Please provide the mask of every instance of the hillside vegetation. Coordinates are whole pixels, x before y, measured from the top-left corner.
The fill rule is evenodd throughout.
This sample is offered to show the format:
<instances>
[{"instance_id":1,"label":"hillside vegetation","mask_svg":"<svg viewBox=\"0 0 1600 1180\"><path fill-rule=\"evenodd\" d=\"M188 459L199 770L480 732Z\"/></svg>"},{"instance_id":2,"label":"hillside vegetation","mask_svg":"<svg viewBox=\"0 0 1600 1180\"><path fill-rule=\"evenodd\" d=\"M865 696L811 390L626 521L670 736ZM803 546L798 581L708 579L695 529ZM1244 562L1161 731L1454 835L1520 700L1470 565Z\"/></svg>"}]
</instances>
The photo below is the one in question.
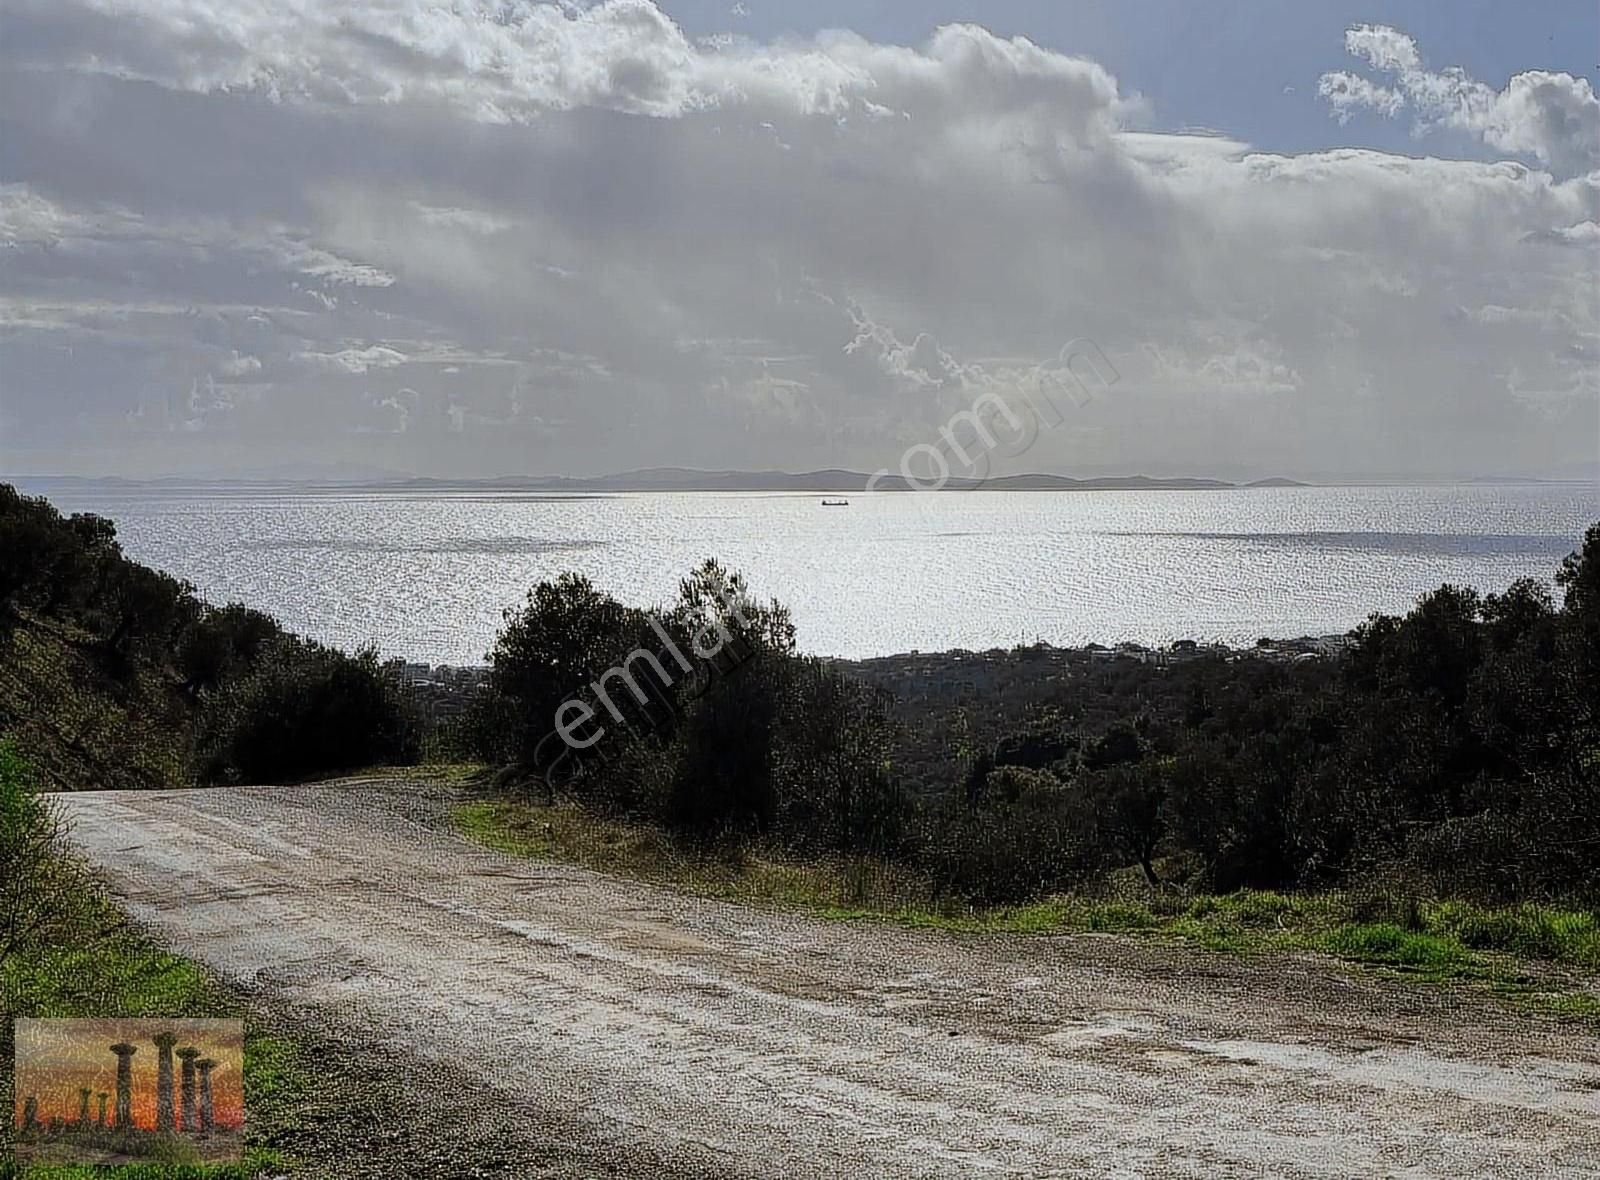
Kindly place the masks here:
<instances>
[{"instance_id":1,"label":"hillside vegetation","mask_svg":"<svg viewBox=\"0 0 1600 1180\"><path fill-rule=\"evenodd\" d=\"M752 602L740 578L710 562L689 574L676 601L652 613L620 605L575 574L538 585L506 618L487 683L458 738L473 757L503 764L541 795L664 827L678 838L725 846L750 843L794 857L866 856L910 869L937 893L987 905L1016 905L1067 892L1102 892L1111 876L1133 868L1153 891L1326 890L1370 885L1408 895L1510 902L1557 899L1591 905L1600 897L1600 524L1555 571L1555 586L1528 578L1495 595L1442 585L1403 616L1374 615L1354 632L1345 655L1300 665L1221 655L1169 669L1124 661L1064 685L1051 705L951 732L942 784L927 782L928 732L870 688L794 651L793 630L781 604ZM974 743L978 728L1000 737Z\"/></svg>"},{"instance_id":2,"label":"hillside vegetation","mask_svg":"<svg viewBox=\"0 0 1600 1180\"><path fill-rule=\"evenodd\" d=\"M50 790L174 787L190 784L192 705L159 668L142 660L112 676L96 654L94 636L82 628L26 614L15 620L9 634L0 641L0 728L30 753L41 787Z\"/></svg>"},{"instance_id":3,"label":"hillside vegetation","mask_svg":"<svg viewBox=\"0 0 1600 1180\"><path fill-rule=\"evenodd\" d=\"M370 651L349 655L285 632L270 617L240 605L212 606L197 598L190 586L124 557L112 522L92 514L62 515L47 502L0 483L0 731L27 757L40 788L48 790L156 788L229 781L280 781L375 763L414 761L418 734L399 686Z\"/></svg>"}]
</instances>

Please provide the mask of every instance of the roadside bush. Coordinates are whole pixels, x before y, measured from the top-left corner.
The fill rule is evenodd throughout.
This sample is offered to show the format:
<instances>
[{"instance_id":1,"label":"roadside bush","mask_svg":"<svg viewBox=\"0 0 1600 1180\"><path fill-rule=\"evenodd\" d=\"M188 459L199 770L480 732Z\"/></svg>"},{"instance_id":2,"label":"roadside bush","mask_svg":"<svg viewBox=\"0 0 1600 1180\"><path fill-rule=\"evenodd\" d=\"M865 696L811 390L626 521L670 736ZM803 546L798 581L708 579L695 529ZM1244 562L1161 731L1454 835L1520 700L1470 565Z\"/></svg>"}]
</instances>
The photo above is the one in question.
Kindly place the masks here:
<instances>
[{"instance_id":1,"label":"roadside bush","mask_svg":"<svg viewBox=\"0 0 1600 1180\"><path fill-rule=\"evenodd\" d=\"M777 828L785 843L799 850L863 851L884 854L899 852L904 842L910 804L894 772L892 761L894 731L881 694L811 659L796 659L788 666L780 708L780 727L774 757L774 778L778 803Z\"/></svg>"},{"instance_id":2,"label":"roadside bush","mask_svg":"<svg viewBox=\"0 0 1600 1180\"><path fill-rule=\"evenodd\" d=\"M595 588L586 577L568 572L553 580L537 584L521 605L504 611L504 625L489 656L491 671L483 706L514 725L502 744L527 768L543 771L547 737L554 731L557 710L638 648L652 650L660 644L649 628L646 613L625 606ZM491 735L480 730L478 737L489 745Z\"/></svg>"},{"instance_id":3,"label":"roadside bush","mask_svg":"<svg viewBox=\"0 0 1600 1180\"><path fill-rule=\"evenodd\" d=\"M203 778L226 782L282 782L376 764L413 764L417 759L417 724L401 685L369 649L353 656L290 635L274 641L263 653L254 669L202 704Z\"/></svg>"},{"instance_id":4,"label":"roadside bush","mask_svg":"<svg viewBox=\"0 0 1600 1180\"><path fill-rule=\"evenodd\" d=\"M680 583L678 599L665 618L685 651L717 653L701 662L696 675L678 684L677 698L682 720L670 757L673 770L666 805L666 821L687 835L714 840L727 835L773 834L779 805L775 775L776 750L787 727L783 702L794 656L794 630L786 609L775 602L763 605L752 598L742 577L708 559Z\"/></svg>"},{"instance_id":5,"label":"roadside bush","mask_svg":"<svg viewBox=\"0 0 1600 1180\"><path fill-rule=\"evenodd\" d=\"M1515 899L1522 891L1524 867L1533 851L1525 847L1525 834L1515 818L1492 813L1483 814L1447 819L1418 830L1411 839L1405 865L1416 870L1428 887L1442 895L1497 900Z\"/></svg>"},{"instance_id":6,"label":"roadside bush","mask_svg":"<svg viewBox=\"0 0 1600 1180\"><path fill-rule=\"evenodd\" d=\"M516 702L490 683L482 683L472 690L460 714L441 726L440 740L443 750L448 754L470 761L505 766L517 761L522 750L521 717Z\"/></svg>"},{"instance_id":7,"label":"roadside bush","mask_svg":"<svg viewBox=\"0 0 1600 1180\"><path fill-rule=\"evenodd\" d=\"M79 624L92 632L118 669L125 670L135 654L165 655L173 641L199 616L200 606L187 583L124 558L111 521L89 513L64 517L45 499L20 495L11 485L0 484L0 550L6 557L0 568L0 630L14 626L20 610L30 610Z\"/></svg>"},{"instance_id":8,"label":"roadside bush","mask_svg":"<svg viewBox=\"0 0 1600 1180\"><path fill-rule=\"evenodd\" d=\"M67 842L65 823L50 800L35 793L30 769L9 738L0 739L0 969L15 954L40 936L46 929L75 919L86 897L86 878Z\"/></svg>"},{"instance_id":9,"label":"roadside bush","mask_svg":"<svg viewBox=\"0 0 1600 1180\"><path fill-rule=\"evenodd\" d=\"M903 843L908 803L890 768L892 730L879 694L812 659L797 657L790 614L780 603L756 601L741 576L708 559L689 572L672 603L651 612L624 607L575 574L535 585L523 605L509 612L491 655L491 675L457 724L452 739L483 760L510 762L516 775L603 809L648 818L698 842L755 837L799 852L898 851ZM555 730L558 709L578 744L569 745Z\"/></svg>"},{"instance_id":10,"label":"roadside bush","mask_svg":"<svg viewBox=\"0 0 1600 1180\"><path fill-rule=\"evenodd\" d=\"M1078 790L1046 772L1017 767L1003 767L991 772L977 802L952 802L933 818L921 849L922 866L937 889L983 904L1004 904L1030 900L1070 888L1093 888L1100 883L1107 866L1098 835L1093 808Z\"/></svg>"}]
</instances>

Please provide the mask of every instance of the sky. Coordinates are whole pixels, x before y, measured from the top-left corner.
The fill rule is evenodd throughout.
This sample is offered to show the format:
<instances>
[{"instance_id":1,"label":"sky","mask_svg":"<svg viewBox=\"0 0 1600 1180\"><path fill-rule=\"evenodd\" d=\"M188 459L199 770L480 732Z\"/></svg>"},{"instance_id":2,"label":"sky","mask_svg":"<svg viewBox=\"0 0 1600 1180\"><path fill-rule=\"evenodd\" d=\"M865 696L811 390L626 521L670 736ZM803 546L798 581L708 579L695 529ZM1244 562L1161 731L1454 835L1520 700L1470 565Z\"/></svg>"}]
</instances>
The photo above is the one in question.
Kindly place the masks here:
<instances>
[{"instance_id":1,"label":"sky","mask_svg":"<svg viewBox=\"0 0 1600 1180\"><path fill-rule=\"evenodd\" d=\"M402 0L9 0L0 11L0 474L287 476L594 474L652 467L894 470L972 406L1070 388L1051 421L1001 458L999 471L1335 479L1593 475L1600 443L1600 15L1593 3L1283 3L673 0L564 4Z\"/></svg>"}]
</instances>

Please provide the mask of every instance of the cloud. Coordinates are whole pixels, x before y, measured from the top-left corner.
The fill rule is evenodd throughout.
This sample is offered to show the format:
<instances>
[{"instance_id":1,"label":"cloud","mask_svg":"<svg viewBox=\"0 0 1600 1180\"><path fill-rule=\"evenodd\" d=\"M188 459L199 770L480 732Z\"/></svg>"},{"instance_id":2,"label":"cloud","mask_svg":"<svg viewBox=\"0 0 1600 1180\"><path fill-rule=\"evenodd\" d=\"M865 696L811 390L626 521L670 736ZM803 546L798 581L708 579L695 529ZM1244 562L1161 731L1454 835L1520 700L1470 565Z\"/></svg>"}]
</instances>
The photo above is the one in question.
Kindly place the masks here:
<instances>
[{"instance_id":1,"label":"cloud","mask_svg":"<svg viewBox=\"0 0 1600 1180\"><path fill-rule=\"evenodd\" d=\"M1024 38L1000 39L973 25L941 27L923 51L874 44L845 32L825 35L810 47L770 46L738 38L711 46L696 45L649 0L608 0L585 7L548 3L435 5L378 0L223 8L203 0L81 0L61 6L50 0L23 0L22 11L42 28L76 41L71 64L80 70L197 93L258 93L274 101L346 105L441 104L485 122L525 122L547 112L591 107L667 118L724 106L755 106L789 113L843 115L885 105L882 95L924 110L959 97L983 110L1010 110L1018 98L1066 112L1087 92L1114 100L1115 85L1098 65L1041 49Z\"/></svg>"},{"instance_id":2,"label":"cloud","mask_svg":"<svg viewBox=\"0 0 1600 1180\"><path fill-rule=\"evenodd\" d=\"M1360 25L1347 29L1345 41L1347 51L1353 55L1363 58L1370 67L1379 71L1404 75L1418 73L1421 69L1421 59L1414 39L1390 26Z\"/></svg>"},{"instance_id":3,"label":"cloud","mask_svg":"<svg viewBox=\"0 0 1600 1180\"><path fill-rule=\"evenodd\" d=\"M694 42L650 4L441 6L414 1L228 7L180 1L15 3L0 48L0 223L0 406L8 467L146 472L301 459L443 473L622 470L666 462L721 467L891 466L984 392L1019 388L1077 337L1093 340L1121 375L1017 461L1041 470L1335 474L1537 470L1582 458L1600 425L1590 372L1600 355L1593 227L1600 222L1600 178L1555 166L1559 118L1505 117L1549 140L1550 168L1343 150L1274 155L1225 132L1154 132L1146 103L1100 64L970 25L946 26L912 47L831 31L806 40ZM1401 77L1424 69L1409 37L1375 29L1358 42L1357 61L1385 76L1324 83L1335 113L1422 103ZM1535 84L1496 92L1547 112L1559 105Z\"/></svg>"},{"instance_id":4,"label":"cloud","mask_svg":"<svg viewBox=\"0 0 1600 1180\"><path fill-rule=\"evenodd\" d=\"M303 243L291 242L279 242L269 247L277 252L282 264L311 278L335 284L369 287L387 287L394 283L394 276L380 269L357 263Z\"/></svg>"},{"instance_id":5,"label":"cloud","mask_svg":"<svg viewBox=\"0 0 1600 1180\"><path fill-rule=\"evenodd\" d=\"M370 370L394 367L406 363L407 357L396 350L376 345L363 348L347 348L331 353L308 351L299 353L296 358L316 371L328 373L364 374Z\"/></svg>"},{"instance_id":6,"label":"cloud","mask_svg":"<svg viewBox=\"0 0 1600 1180\"><path fill-rule=\"evenodd\" d=\"M1567 226L1560 226L1530 233L1529 240L1543 241L1564 245L1593 248L1600 247L1600 223L1590 220Z\"/></svg>"},{"instance_id":7,"label":"cloud","mask_svg":"<svg viewBox=\"0 0 1600 1180\"><path fill-rule=\"evenodd\" d=\"M414 200L410 205L425 225L455 229L476 235L489 235L504 231L515 224L512 220L481 210L431 206Z\"/></svg>"},{"instance_id":8,"label":"cloud","mask_svg":"<svg viewBox=\"0 0 1600 1180\"><path fill-rule=\"evenodd\" d=\"M1415 115L1418 134L1441 126L1475 135L1494 148L1536 158L1566 176L1600 169L1600 102L1587 79L1537 69L1514 75L1499 92L1455 66L1438 72L1425 69L1415 39L1389 26L1359 25L1346 31L1346 49L1373 69L1394 79L1397 87L1384 86L1342 70L1323 74L1318 90L1342 124L1362 108L1393 118L1409 105Z\"/></svg>"},{"instance_id":9,"label":"cloud","mask_svg":"<svg viewBox=\"0 0 1600 1180\"><path fill-rule=\"evenodd\" d=\"M1318 94L1332 106L1333 112L1341 124L1346 124L1355 112L1362 110L1373 110L1388 117L1394 117L1404 105L1406 99L1399 91L1376 84L1364 78L1342 70L1323 74L1318 83Z\"/></svg>"}]
</instances>

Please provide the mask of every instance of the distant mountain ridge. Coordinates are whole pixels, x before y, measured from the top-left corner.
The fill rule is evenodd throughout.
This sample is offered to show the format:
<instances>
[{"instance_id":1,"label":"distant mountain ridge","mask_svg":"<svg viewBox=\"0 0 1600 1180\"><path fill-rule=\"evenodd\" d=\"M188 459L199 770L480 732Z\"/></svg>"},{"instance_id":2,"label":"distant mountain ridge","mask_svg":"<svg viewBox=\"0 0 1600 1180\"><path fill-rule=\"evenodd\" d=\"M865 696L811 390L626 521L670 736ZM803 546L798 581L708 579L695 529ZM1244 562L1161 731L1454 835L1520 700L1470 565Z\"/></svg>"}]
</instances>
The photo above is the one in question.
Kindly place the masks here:
<instances>
[{"instance_id":1,"label":"distant mountain ridge","mask_svg":"<svg viewBox=\"0 0 1600 1180\"><path fill-rule=\"evenodd\" d=\"M29 485L188 488L216 486L327 488L367 488L383 490L480 490L566 493L678 491L787 491L836 493L925 490L898 474L879 477L844 469L826 469L796 473L773 471L704 470L672 467L659 467L599 476L506 476L471 479L427 477L277 479L246 475L234 479L166 477L143 479L68 476L23 478L18 482ZM1276 477L1244 483L1201 477L1153 477L1144 475L1080 478L1051 474L1037 473L993 477L982 480L951 476L937 490L1223 490L1247 488L1312 486L1292 479Z\"/></svg>"},{"instance_id":2,"label":"distant mountain ridge","mask_svg":"<svg viewBox=\"0 0 1600 1180\"><path fill-rule=\"evenodd\" d=\"M419 477L398 482L398 486L413 488L486 487L507 490L595 492L602 491L770 491L851 492L920 490L916 485L897 474L879 477L843 469L827 469L798 473L781 472L711 471L670 467L661 467L596 477L506 477L484 480L451 480ZM1286 487L1309 486L1290 479L1276 478L1245 484L1200 477L1163 478L1140 475L1079 479L1066 476L1039 473L993 477L984 481L953 476L942 484L940 490L1220 490L1244 487Z\"/></svg>"}]
</instances>

